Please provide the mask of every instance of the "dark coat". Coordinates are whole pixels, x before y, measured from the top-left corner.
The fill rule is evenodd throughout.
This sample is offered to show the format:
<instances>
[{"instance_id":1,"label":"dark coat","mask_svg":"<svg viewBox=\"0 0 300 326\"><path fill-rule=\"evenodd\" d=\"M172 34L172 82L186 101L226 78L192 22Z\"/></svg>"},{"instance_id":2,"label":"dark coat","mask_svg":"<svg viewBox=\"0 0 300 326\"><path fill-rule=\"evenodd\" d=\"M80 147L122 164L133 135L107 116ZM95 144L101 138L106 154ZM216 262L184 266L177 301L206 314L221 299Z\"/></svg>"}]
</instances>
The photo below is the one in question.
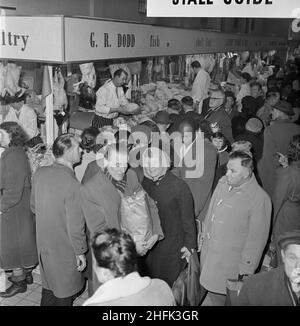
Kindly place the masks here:
<instances>
[{"instance_id":1,"label":"dark coat","mask_svg":"<svg viewBox=\"0 0 300 326\"><path fill-rule=\"evenodd\" d=\"M120 229L120 215L121 197L117 189L107 177L100 166L103 163L99 162L99 168L97 173L92 177L82 181L81 194L82 206L87 226L92 237L97 232L103 231L106 227ZM124 194L129 196L141 189L141 185L139 183L135 172L130 169L126 173L127 177L127 181ZM92 162L90 166L96 168L97 163Z\"/></svg>"},{"instance_id":2,"label":"dark coat","mask_svg":"<svg viewBox=\"0 0 300 326\"><path fill-rule=\"evenodd\" d=\"M296 162L293 162L289 167L285 168L281 168L277 170L277 175L274 193L273 197L274 211L274 226L273 233L275 242L277 243L278 237L282 234L289 231L300 229L300 161Z\"/></svg>"},{"instance_id":3,"label":"dark coat","mask_svg":"<svg viewBox=\"0 0 300 326\"><path fill-rule=\"evenodd\" d=\"M205 217L209 204L212 193L212 188L215 175L215 171L217 160L217 152L215 147L206 139L204 139L204 168L203 173L200 177L196 178L186 177L186 172L191 169L186 167L183 160L183 166L176 168L172 171L177 176L185 181L188 185L192 194L193 198L195 217L201 221L204 221ZM195 146L192 146L193 153L194 155ZM193 160L197 157L193 155ZM200 163L198 158L197 162ZM201 155L200 159L203 157Z\"/></svg>"},{"instance_id":4,"label":"dark coat","mask_svg":"<svg viewBox=\"0 0 300 326\"><path fill-rule=\"evenodd\" d=\"M284 274L285 274L283 265L280 267L272 270L268 272L263 272L252 276L246 280L237 298L236 305L239 306L293 306L293 301L286 283L285 284Z\"/></svg>"},{"instance_id":5,"label":"dark coat","mask_svg":"<svg viewBox=\"0 0 300 326\"><path fill-rule=\"evenodd\" d=\"M274 191L276 175L276 169L280 167L278 160L279 158L277 151L285 155L286 155L288 146L291 140L294 135L300 134L300 126L295 124L288 120L284 120L280 121L276 121L271 125L265 129L264 134L264 141L263 154L262 158L258 164L258 172L261 179L264 188L271 197Z\"/></svg>"},{"instance_id":6,"label":"dark coat","mask_svg":"<svg viewBox=\"0 0 300 326\"><path fill-rule=\"evenodd\" d=\"M157 243L149 252L145 260L146 269L148 274L151 278L159 278L167 282L171 287L184 266L185 262L181 257L181 248L185 246L189 249L196 248L196 228L193 209L193 200L189 189L185 182L168 171L164 177L159 181L155 182L145 177L142 184L143 188L156 203L158 208L162 228L165 238Z\"/></svg>"},{"instance_id":7,"label":"dark coat","mask_svg":"<svg viewBox=\"0 0 300 326\"><path fill-rule=\"evenodd\" d=\"M170 117L171 123L171 124L167 131L170 135L174 132L179 131L179 126L182 120L182 118L184 114L181 110L179 114L170 114L169 119Z\"/></svg>"},{"instance_id":8,"label":"dark coat","mask_svg":"<svg viewBox=\"0 0 300 326\"><path fill-rule=\"evenodd\" d=\"M35 222L34 217L30 209L30 187L31 173L29 163L26 155L24 151L21 147L10 147L3 152L0 161L0 210L2 213L0 216L0 267L6 270L15 268L28 267L36 265L38 261L37 255L35 229Z\"/></svg>"},{"instance_id":9,"label":"dark coat","mask_svg":"<svg viewBox=\"0 0 300 326\"><path fill-rule=\"evenodd\" d=\"M33 179L33 187L31 201L31 208L36 213L37 243L42 283L43 287L52 291L56 297L61 298L69 297L78 293L84 287L84 281L83 274L77 271L77 267L76 256L86 254L87 248L84 218L80 203L80 184L76 178L74 171L63 165L55 162L50 166L39 168L36 172Z\"/></svg>"}]
</instances>

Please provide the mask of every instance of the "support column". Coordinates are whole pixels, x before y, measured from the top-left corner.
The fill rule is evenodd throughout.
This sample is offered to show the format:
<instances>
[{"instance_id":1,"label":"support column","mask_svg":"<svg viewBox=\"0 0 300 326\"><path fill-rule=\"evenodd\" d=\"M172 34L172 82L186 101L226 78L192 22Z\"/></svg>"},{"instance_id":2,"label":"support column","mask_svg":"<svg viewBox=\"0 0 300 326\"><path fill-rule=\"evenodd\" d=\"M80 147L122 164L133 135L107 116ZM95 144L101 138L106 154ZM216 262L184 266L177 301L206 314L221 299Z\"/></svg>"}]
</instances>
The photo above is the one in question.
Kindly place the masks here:
<instances>
[{"instance_id":1,"label":"support column","mask_svg":"<svg viewBox=\"0 0 300 326\"><path fill-rule=\"evenodd\" d=\"M45 110L46 120L45 124L46 126L46 145L51 147L53 143L55 138L53 110L53 92L51 92L46 98L46 112ZM51 66L47 66L50 78L50 83L52 91L53 89L53 67Z\"/></svg>"}]
</instances>

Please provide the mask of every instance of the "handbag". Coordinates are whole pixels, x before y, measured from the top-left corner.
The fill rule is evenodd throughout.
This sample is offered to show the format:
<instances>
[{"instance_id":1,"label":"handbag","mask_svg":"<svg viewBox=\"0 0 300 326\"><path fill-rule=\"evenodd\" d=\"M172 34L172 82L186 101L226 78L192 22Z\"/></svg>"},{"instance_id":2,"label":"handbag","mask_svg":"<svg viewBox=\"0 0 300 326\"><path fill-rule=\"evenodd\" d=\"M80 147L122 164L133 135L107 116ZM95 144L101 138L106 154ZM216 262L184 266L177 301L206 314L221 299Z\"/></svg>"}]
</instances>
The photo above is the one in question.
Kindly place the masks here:
<instances>
[{"instance_id":1,"label":"handbag","mask_svg":"<svg viewBox=\"0 0 300 326\"><path fill-rule=\"evenodd\" d=\"M240 277L237 279L228 279L226 282L226 291L227 295L226 297L225 306L235 306L237 302L238 296L240 292L243 285L243 281Z\"/></svg>"},{"instance_id":2,"label":"handbag","mask_svg":"<svg viewBox=\"0 0 300 326\"><path fill-rule=\"evenodd\" d=\"M172 289L173 295L178 306L198 306L200 302L201 296L200 273L200 266L199 259L197 254L194 250L189 258L188 262L186 263L184 268L181 272L178 277L173 284Z\"/></svg>"}]
</instances>

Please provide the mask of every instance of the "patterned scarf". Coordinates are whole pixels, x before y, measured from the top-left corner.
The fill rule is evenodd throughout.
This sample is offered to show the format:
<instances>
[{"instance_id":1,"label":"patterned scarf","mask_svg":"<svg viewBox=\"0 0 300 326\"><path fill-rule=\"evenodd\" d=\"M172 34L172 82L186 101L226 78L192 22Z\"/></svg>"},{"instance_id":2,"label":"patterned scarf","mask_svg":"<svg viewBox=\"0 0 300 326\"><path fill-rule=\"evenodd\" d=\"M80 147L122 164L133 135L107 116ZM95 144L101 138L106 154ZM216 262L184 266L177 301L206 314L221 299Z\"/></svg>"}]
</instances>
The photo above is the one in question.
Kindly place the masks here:
<instances>
[{"instance_id":1,"label":"patterned scarf","mask_svg":"<svg viewBox=\"0 0 300 326\"><path fill-rule=\"evenodd\" d=\"M115 180L109 172L107 168L106 167L104 171L106 176L109 180L110 180L115 187L124 194L127 182L127 178L126 173L123 178L123 179L119 181L120 180Z\"/></svg>"}]
</instances>

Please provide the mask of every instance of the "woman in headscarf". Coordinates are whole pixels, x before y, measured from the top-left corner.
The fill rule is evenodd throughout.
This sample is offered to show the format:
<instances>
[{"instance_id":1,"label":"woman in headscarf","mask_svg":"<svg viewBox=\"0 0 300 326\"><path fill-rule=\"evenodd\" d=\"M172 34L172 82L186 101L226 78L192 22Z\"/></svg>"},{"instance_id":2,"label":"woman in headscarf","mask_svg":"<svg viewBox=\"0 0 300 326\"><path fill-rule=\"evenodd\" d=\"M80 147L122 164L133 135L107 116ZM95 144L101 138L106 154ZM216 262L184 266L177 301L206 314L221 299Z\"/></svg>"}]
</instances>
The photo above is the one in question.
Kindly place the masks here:
<instances>
[{"instance_id":1,"label":"woman in headscarf","mask_svg":"<svg viewBox=\"0 0 300 326\"><path fill-rule=\"evenodd\" d=\"M196 229L193 206L193 199L191 193L187 184L169 171L170 163L169 157L162 151L155 147L150 147L143 153L143 164L144 178L142 185L145 190L152 199L156 202L163 232L165 236L163 240L157 243L148 253L145 259L145 272L152 278L159 278L167 282L171 287L185 265L185 258L189 257L192 250L196 248Z\"/></svg>"}]
</instances>

